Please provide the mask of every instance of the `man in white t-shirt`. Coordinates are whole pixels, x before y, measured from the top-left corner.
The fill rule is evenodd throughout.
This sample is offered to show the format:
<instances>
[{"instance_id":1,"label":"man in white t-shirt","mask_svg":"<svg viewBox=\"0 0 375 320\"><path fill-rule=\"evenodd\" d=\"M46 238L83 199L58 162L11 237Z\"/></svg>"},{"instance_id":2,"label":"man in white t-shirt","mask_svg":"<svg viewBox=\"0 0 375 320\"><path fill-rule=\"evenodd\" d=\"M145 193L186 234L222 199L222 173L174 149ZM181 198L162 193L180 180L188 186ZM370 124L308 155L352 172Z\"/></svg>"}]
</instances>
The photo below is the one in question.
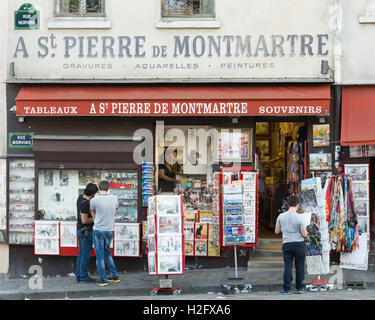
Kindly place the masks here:
<instances>
[{"instance_id":1,"label":"man in white t-shirt","mask_svg":"<svg viewBox=\"0 0 375 320\"><path fill-rule=\"evenodd\" d=\"M96 263L98 271L99 279L97 283L100 286L107 286L107 281L116 282L120 281L113 259L109 250L113 237L115 214L118 207L118 200L116 196L109 194L109 183L106 181L102 181L98 184L99 194L94 199L90 201L90 207L91 213L94 218L93 236L93 240L96 257ZM106 274L105 265L106 263L112 276L107 279Z\"/></svg>"},{"instance_id":2,"label":"man in white t-shirt","mask_svg":"<svg viewBox=\"0 0 375 320\"><path fill-rule=\"evenodd\" d=\"M297 293L303 293L304 270L305 254L305 246L304 237L307 237L307 233L306 226L303 220L302 215L297 212L299 208L300 201L298 196L293 195L288 199L289 210L279 215L276 222L275 233L276 234L282 233L283 246L282 246L284 262L283 290L279 293L284 294L290 294L292 277L292 271L293 261L295 258L296 276L296 285Z\"/></svg>"}]
</instances>

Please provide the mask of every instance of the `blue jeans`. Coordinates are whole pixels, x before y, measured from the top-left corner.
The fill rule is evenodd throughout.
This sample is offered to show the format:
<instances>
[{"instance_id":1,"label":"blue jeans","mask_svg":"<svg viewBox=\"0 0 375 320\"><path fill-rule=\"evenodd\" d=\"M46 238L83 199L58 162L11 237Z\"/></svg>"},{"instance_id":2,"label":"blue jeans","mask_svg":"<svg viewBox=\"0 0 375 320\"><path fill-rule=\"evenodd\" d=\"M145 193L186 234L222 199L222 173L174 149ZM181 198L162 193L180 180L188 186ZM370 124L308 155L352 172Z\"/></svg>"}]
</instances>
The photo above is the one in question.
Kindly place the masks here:
<instances>
[{"instance_id":1,"label":"blue jeans","mask_svg":"<svg viewBox=\"0 0 375 320\"><path fill-rule=\"evenodd\" d=\"M283 289L286 291L290 291L291 289L293 260L295 260L296 276L296 287L297 291L303 289L304 285L303 283L304 279L304 275L305 269L304 265L305 259L305 242L303 241L301 242L296 242L284 243L282 247L283 252L284 264L284 271L283 282L284 280Z\"/></svg>"},{"instance_id":2,"label":"blue jeans","mask_svg":"<svg viewBox=\"0 0 375 320\"><path fill-rule=\"evenodd\" d=\"M107 280L106 273L105 264L107 264L109 270L112 278L118 276L118 275L113 259L109 250L113 237L113 231L105 231L93 230L93 239L96 257L96 263L99 277L101 282Z\"/></svg>"},{"instance_id":3,"label":"blue jeans","mask_svg":"<svg viewBox=\"0 0 375 320\"><path fill-rule=\"evenodd\" d=\"M93 241L92 238L92 232L90 232L88 237L84 236L85 235L78 230L77 231L78 242L79 250L79 254L77 258L76 265L76 280L78 281L87 279L89 277L88 272L88 268L89 262L91 255Z\"/></svg>"}]
</instances>

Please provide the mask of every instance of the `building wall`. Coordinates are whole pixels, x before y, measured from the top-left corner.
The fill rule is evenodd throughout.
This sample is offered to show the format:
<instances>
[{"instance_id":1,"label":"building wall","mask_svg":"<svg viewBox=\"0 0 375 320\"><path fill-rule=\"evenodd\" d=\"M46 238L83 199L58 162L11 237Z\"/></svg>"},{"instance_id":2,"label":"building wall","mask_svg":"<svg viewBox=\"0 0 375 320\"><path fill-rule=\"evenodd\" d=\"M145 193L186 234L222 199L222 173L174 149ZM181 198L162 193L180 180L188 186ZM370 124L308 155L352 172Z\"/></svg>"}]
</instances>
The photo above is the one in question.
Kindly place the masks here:
<instances>
[{"instance_id":1,"label":"building wall","mask_svg":"<svg viewBox=\"0 0 375 320\"><path fill-rule=\"evenodd\" d=\"M346 85L375 84L375 66L373 61L375 53L375 47L373 43L373 37L375 30L375 0L358 0L356 1L342 1L342 80L341 84Z\"/></svg>"},{"instance_id":2,"label":"building wall","mask_svg":"<svg viewBox=\"0 0 375 320\"><path fill-rule=\"evenodd\" d=\"M326 60L332 67L334 31L332 25L334 0L307 0L302 7L299 0L284 0L282 6L278 0L238 0L234 2L223 0L216 0L216 19L212 21L188 21L174 20L166 22L160 18L160 1L141 0L137 1L124 1L106 0L106 20L89 21L78 18L66 19L53 17L53 1L36 0L31 3L40 11L40 30L14 30L12 18L9 22L11 35L9 43L9 60L15 62L16 79L22 80L55 79L71 79L131 81L179 80L183 79L213 81L282 81L323 80L332 79L332 74L321 74L321 61ZM21 0L8 0L10 17L24 1Z\"/></svg>"},{"instance_id":3,"label":"building wall","mask_svg":"<svg viewBox=\"0 0 375 320\"><path fill-rule=\"evenodd\" d=\"M5 80L7 79L8 67L7 69L8 61L7 63L8 26L5 22L0 25L0 41L2 45L0 47L0 276L8 273L9 265L9 249L7 244L3 243L6 237L7 222L6 207L6 195L7 191L6 174L7 134L7 113L6 90ZM8 3L4 2L0 14L1 21L7 21L8 17Z\"/></svg>"}]
</instances>

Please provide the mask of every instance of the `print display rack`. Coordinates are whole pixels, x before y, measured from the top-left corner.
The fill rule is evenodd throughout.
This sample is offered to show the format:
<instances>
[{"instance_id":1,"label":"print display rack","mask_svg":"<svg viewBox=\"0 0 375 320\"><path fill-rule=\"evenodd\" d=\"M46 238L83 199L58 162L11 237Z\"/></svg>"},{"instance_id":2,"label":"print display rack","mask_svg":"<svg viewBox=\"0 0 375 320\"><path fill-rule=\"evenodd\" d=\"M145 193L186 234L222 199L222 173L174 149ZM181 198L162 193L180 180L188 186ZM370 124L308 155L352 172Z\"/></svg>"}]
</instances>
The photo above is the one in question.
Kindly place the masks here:
<instances>
[{"instance_id":1,"label":"print display rack","mask_svg":"<svg viewBox=\"0 0 375 320\"><path fill-rule=\"evenodd\" d=\"M172 290L174 294L180 294L182 288L172 287L172 280L167 278L170 275L180 275L184 274L185 264L185 258L183 245L184 239L183 199L181 195L157 195L149 198L148 205L147 219L148 243L148 270L150 275L164 275L166 279L160 279L160 287L152 289L151 294L156 295L161 290Z\"/></svg>"},{"instance_id":2,"label":"print display rack","mask_svg":"<svg viewBox=\"0 0 375 320\"><path fill-rule=\"evenodd\" d=\"M78 244L78 239L76 234L77 222L73 221L56 221L36 220L34 227L34 255L49 255L72 256L78 256L79 251ZM141 255L140 245L141 241L141 224L137 223L115 223L114 228L114 236L110 248L111 256L118 257L140 257ZM95 252L93 248L91 256L95 256Z\"/></svg>"}]
</instances>

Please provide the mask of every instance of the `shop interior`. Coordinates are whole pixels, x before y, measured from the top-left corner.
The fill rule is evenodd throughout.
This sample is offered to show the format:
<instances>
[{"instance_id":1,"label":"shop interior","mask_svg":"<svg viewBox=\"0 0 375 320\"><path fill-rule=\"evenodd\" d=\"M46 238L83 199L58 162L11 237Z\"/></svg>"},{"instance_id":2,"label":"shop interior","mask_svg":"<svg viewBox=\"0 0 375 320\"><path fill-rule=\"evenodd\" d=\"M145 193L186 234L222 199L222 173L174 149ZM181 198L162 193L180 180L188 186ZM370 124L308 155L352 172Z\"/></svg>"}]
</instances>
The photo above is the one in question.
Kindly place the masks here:
<instances>
[{"instance_id":1,"label":"shop interior","mask_svg":"<svg viewBox=\"0 0 375 320\"><path fill-rule=\"evenodd\" d=\"M259 201L259 238L281 238L280 234L275 236L274 232L277 216L287 209L286 201L288 196L300 192L300 180L305 176L305 156L306 126L304 122L256 122L255 141L256 165L259 171L258 185Z\"/></svg>"}]
</instances>

